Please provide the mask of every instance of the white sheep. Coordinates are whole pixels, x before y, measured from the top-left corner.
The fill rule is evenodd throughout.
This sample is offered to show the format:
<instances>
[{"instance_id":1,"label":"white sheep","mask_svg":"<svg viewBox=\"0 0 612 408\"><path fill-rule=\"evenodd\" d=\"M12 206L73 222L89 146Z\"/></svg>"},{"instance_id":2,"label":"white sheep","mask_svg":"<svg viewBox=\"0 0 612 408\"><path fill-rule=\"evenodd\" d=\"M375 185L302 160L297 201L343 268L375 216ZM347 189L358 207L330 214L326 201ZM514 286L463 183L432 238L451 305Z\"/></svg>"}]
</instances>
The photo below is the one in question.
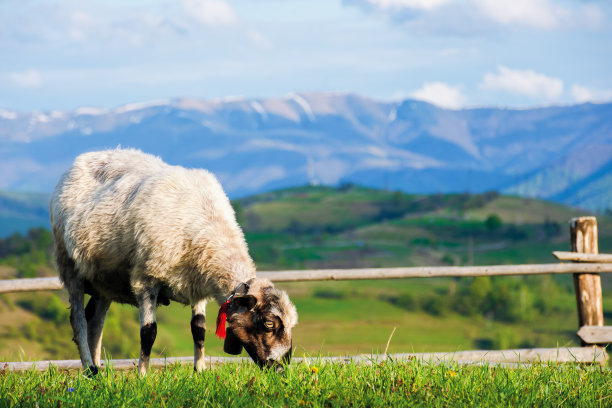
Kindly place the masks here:
<instances>
[{"instance_id":1,"label":"white sheep","mask_svg":"<svg viewBox=\"0 0 612 408\"><path fill-rule=\"evenodd\" d=\"M156 309L158 303L167 304L171 300L190 305L192 309L191 327L194 343L194 368L199 371L205 367L204 355L205 309L207 298L214 298L221 306L217 333L223 338L226 312L229 326L223 350L238 355L243 347L258 365L279 367L281 362L291 360L292 330L297 322L297 312L286 293L277 289L267 280L256 278L255 267L231 205L220 184L212 174L204 170L170 166L157 157L130 149L118 149L81 154L63 175L55 188L50 201L51 223L55 240L55 258L60 278L68 291L71 308L70 318L83 366L95 375L99 366L104 319L111 302L128 303L139 307L141 348L138 369L142 375L147 372L151 349L156 336ZM84 293L92 296L84 309Z\"/></svg>"}]
</instances>

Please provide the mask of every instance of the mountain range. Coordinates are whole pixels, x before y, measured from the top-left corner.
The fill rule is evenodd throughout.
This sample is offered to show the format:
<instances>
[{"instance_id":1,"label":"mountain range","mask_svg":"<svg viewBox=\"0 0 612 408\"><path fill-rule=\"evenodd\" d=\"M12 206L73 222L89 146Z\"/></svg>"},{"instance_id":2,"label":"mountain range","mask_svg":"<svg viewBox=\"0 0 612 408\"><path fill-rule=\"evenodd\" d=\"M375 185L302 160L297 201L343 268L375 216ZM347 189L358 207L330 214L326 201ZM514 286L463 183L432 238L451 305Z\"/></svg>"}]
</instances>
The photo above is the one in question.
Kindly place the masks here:
<instances>
[{"instance_id":1,"label":"mountain range","mask_svg":"<svg viewBox=\"0 0 612 408\"><path fill-rule=\"evenodd\" d=\"M599 212L612 206L612 103L546 107L530 109L480 108L449 110L416 100L382 101L348 93L310 93L263 99L231 98L212 100L180 99L131 104L112 109L82 108L71 111L27 112L0 110L0 190L49 193L61 174L80 153L97 149L131 147L158 155L171 164L207 168L216 174L231 198L269 190L310 183L332 185L346 183L418 193L499 191L503 193L546 199Z\"/></svg>"}]
</instances>

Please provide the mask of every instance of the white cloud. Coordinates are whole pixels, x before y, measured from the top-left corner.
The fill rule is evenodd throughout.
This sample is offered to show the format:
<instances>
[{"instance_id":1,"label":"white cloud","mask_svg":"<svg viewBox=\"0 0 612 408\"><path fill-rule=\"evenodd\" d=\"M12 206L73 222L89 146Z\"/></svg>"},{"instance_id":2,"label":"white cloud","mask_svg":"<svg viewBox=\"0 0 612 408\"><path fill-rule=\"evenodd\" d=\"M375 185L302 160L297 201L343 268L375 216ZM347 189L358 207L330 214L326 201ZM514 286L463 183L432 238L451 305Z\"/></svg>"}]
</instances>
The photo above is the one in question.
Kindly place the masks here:
<instances>
[{"instance_id":1,"label":"white cloud","mask_svg":"<svg viewBox=\"0 0 612 408\"><path fill-rule=\"evenodd\" d=\"M498 66L498 73L485 73L483 80L479 85L482 89L493 90L498 90L525 95L534 98L542 98L548 100L553 100L557 99L562 95L564 86L562 79L554 78L536 72L532 70L518 70L512 69L502 66Z\"/></svg>"},{"instance_id":2,"label":"white cloud","mask_svg":"<svg viewBox=\"0 0 612 408\"><path fill-rule=\"evenodd\" d=\"M273 45L269 38L268 38L259 32L254 30L249 29L245 32L248 38L253 44L261 49L265 50L269 50L273 48Z\"/></svg>"},{"instance_id":3,"label":"white cloud","mask_svg":"<svg viewBox=\"0 0 612 408\"><path fill-rule=\"evenodd\" d=\"M487 0L474 0L482 13L497 23L507 25L515 24L540 29L554 29L581 26L591 28L599 27L604 19L603 13L599 7L593 4L587 4L575 5L571 8L556 4L554 0L517 0L509 1Z\"/></svg>"},{"instance_id":4,"label":"white cloud","mask_svg":"<svg viewBox=\"0 0 612 408\"><path fill-rule=\"evenodd\" d=\"M233 8L225 1L221 0L183 0L183 7L188 16L205 25L212 26L234 25L238 20Z\"/></svg>"},{"instance_id":5,"label":"white cloud","mask_svg":"<svg viewBox=\"0 0 612 408\"><path fill-rule=\"evenodd\" d=\"M96 26L96 22L91 15L85 12L78 10L73 10L68 17L69 24L67 28L70 38L76 41L81 42L86 41L88 36L87 31L91 30Z\"/></svg>"},{"instance_id":6,"label":"white cloud","mask_svg":"<svg viewBox=\"0 0 612 408\"><path fill-rule=\"evenodd\" d=\"M356 4L360 2L363 4L375 7L384 10L389 10L407 8L421 10L431 10L454 1L452 0L361 0L356 1Z\"/></svg>"},{"instance_id":7,"label":"white cloud","mask_svg":"<svg viewBox=\"0 0 612 408\"><path fill-rule=\"evenodd\" d=\"M574 84L570 91L572 96L577 103L596 102L603 102L612 100L612 90L607 90L595 89Z\"/></svg>"},{"instance_id":8,"label":"white cloud","mask_svg":"<svg viewBox=\"0 0 612 408\"><path fill-rule=\"evenodd\" d=\"M567 19L570 11L558 5L554 5L548 0L514 0L510 1L488 0L474 0L475 4L483 14L495 22L506 25L515 24L525 25L536 28L550 29L559 26L561 20Z\"/></svg>"},{"instance_id":9,"label":"white cloud","mask_svg":"<svg viewBox=\"0 0 612 408\"><path fill-rule=\"evenodd\" d=\"M442 58L451 58L468 57L472 57L479 54L479 50L473 47L465 48L454 48L445 48L435 52L435 55Z\"/></svg>"},{"instance_id":10,"label":"white cloud","mask_svg":"<svg viewBox=\"0 0 612 408\"><path fill-rule=\"evenodd\" d=\"M444 32L450 29L459 32L473 33L474 25L488 27L492 24L500 26L521 26L544 30L548 30L581 27L591 29L601 27L605 17L603 12L598 5L590 4L569 3L558 0L344 0L344 4L357 6L366 12L375 11L387 17L391 20L403 24L417 20L421 23L440 31Z\"/></svg>"},{"instance_id":11,"label":"white cloud","mask_svg":"<svg viewBox=\"0 0 612 408\"><path fill-rule=\"evenodd\" d=\"M556 4L554 0L514 0L510 1L488 0L472 0L482 13L493 21L503 25L520 25L540 29L553 29L576 26L595 27L600 25L604 17L598 6L592 4L584 5L576 5L571 8Z\"/></svg>"},{"instance_id":12,"label":"white cloud","mask_svg":"<svg viewBox=\"0 0 612 408\"><path fill-rule=\"evenodd\" d=\"M459 87L452 86L442 82L430 82L424 84L422 88L410 94L413 98L425 101L441 107L455 109L459 108L463 105L464 99L459 88Z\"/></svg>"},{"instance_id":13,"label":"white cloud","mask_svg":"<svg viewBox=\"0 0 612 408\"><path fill-rule=\"evenodd\" d=\"M23 72L14 72L9 75L10 80L15 84L22 87L30 88L34 88L40 86L41 82L41 77L38 71L33 69L28 70Z\"/></svg>"},{"instance_id":14,"label":"white cloud","mask_svg":"<svg viewBox=\"0 0 612 408\"><path fill-rule=\"evenodd\" d=\"M61 0L53 2L26 2L22 10L14 12L12 15L2 14L2 6L0 1L0 36L4 42L13 41L15 45L27 46L37 43L45 48L39 53L46 56L52 48L62 50L59 55L63 55L68 48L73 56L84 50L101 55L116 47L139 46L150 44L158 45L161 41L169 39L173 41L178 36L187 35L188 18L180 4L168 6L164 13L157 7L137 7L129 5L121 5L113 2Z\"/></svg>"}]
</instances>

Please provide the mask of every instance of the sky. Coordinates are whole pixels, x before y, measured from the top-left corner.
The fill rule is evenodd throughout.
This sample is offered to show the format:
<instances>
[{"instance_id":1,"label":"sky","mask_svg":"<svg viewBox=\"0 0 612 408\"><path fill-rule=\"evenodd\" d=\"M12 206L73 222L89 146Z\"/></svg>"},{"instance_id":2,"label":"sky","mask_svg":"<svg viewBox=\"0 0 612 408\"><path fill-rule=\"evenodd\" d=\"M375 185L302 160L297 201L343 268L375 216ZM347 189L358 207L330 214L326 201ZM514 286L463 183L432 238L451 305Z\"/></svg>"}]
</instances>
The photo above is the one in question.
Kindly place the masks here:
<instances>
[{"instance_id":1,"label":"sky","mask_svg":"<svg viewBox=\"0 0 612 408\"><path fill-rule=\"evenodd\" d=\"M381 100L420 99L451 109L487 106L524 108L528 107L612 101L612 2L603 0L122 0L1 0L0 13L0 108L21 111L70 110L85 106L113 108L127 103L187 97L207 99L241 97L255 98L280 97L295 92L351 92Z\"/></svg>"}]
</instances>

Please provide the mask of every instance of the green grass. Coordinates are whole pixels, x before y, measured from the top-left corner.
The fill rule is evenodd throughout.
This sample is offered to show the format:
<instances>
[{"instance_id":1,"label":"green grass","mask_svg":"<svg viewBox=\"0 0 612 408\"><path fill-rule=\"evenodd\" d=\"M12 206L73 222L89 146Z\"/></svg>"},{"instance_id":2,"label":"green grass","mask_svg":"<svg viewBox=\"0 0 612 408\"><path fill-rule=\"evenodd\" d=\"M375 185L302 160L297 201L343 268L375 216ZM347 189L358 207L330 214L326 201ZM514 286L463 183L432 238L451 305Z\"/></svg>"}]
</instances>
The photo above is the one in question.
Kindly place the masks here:
<instances>
[{"instance_id":1,"label":"green grass","mask_svg":"<svg viewBox=\"0 0 612 408\"><path fill-rule=\"evenodd\" d=\"M432 406L436 407L459 406L561 406L604 407L612 404L612 372L597 366L548 365L534 366L527 369L511 369L492 366L461 366L451 363L439 365L432 365L417 361L401 362L386 361L375 365L304 362L290 366L284 374L268 371L261 371L253 364L228 364L196 374L190 367L173 366L152 371L143 379L134 370L118 371L108 368L92 379L75 372L66 372L53 369L43 373L32 371L23 373L0 372L0 407L119 406L206 407L303 406L325 407L344 406L368 407L407 406Z\"/></svg>"}]
</instances>

